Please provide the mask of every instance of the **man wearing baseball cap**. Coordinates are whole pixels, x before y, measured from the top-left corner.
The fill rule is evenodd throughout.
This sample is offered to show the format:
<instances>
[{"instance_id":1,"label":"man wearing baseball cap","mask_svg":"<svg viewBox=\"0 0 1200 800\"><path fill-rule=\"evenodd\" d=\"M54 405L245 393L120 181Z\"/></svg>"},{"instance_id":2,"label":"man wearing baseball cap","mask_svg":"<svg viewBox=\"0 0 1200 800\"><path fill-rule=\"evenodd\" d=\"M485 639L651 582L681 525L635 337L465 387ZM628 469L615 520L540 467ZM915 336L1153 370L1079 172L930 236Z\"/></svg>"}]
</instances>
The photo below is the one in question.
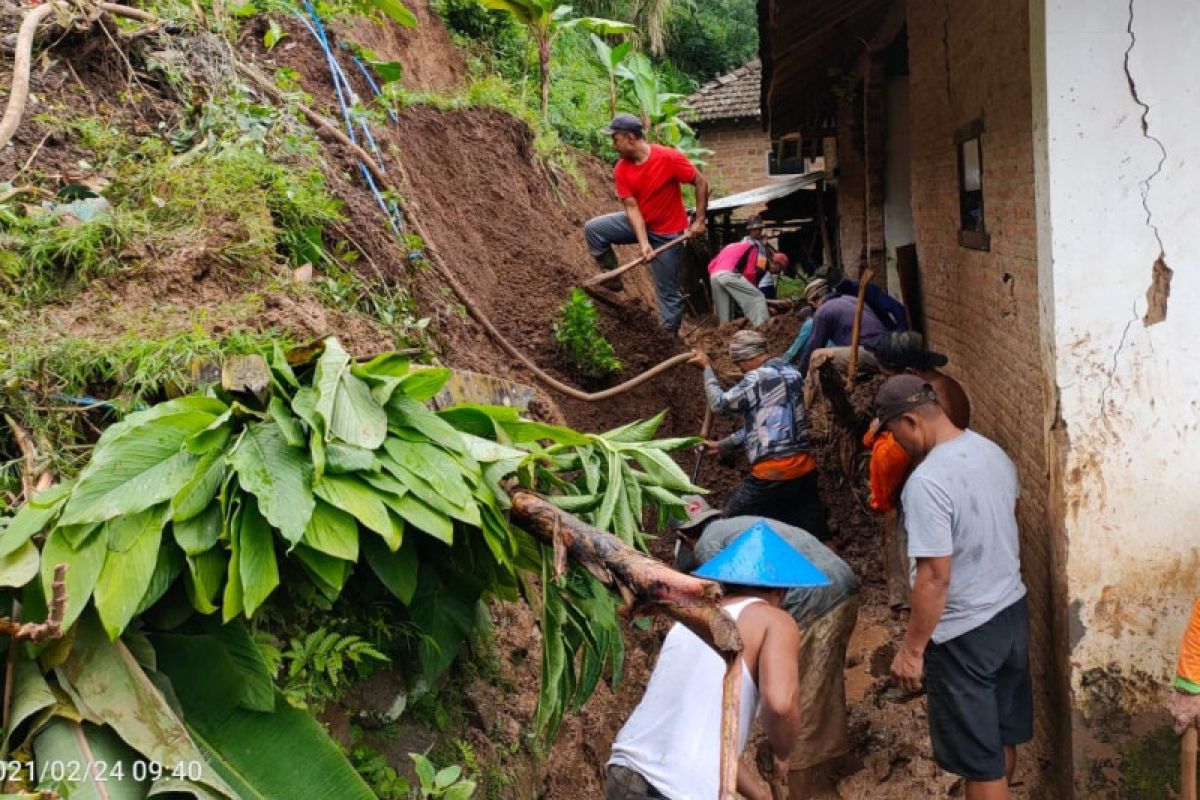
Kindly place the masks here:
<instances>
[{"instance_id":1,"label":"man wearing baseball cap","mask_svg":"<svg viewBox=\"0 0 1200 800\"><path fill-rule=\"evenodd\" d=\"M859 606L859 582L849 565L807 531L773 520L749 516L724 517L722 511L712 508L701 496L684 496L686 519L674 525L680 540L675 563L678 569L689 570L708 562L745 530L762 520L830 579L827 586L789 589L780 606L793 617L800 633L799 664L799 702L801 721L789 762L790 797L799 800L831 787L837 776L837 763L850 751L844 685L844 670L848 643L856 623Z\"/></svg>"},{"instance_id":2,"label":"man wearing baseball cap","mask_svg":"<svg viewBox=\"0 0 1200 800\"><path fill-rule=\"evenodd\" d=\"M740 658L738 750L743 750L756 716L772 749L776 774L785 772L800 728L799 685L799 634L795 622L780 606L789 588L826 586L830 580L812 563L780 537L768 521L755 520L693 574L723 584L722 608L733 618L744 645ZM724 660L688 628L677 622L667 635L642 700L617 735L607 767L605 800L644 800L655 797L676 800L717 800L719 791L720 736L723 679L726 671ZM737 792L749 800L772 800L769 791L745 769L738 769Z\"/></svg>"},{"instance_id":3,"label":"man wearing baseball cap","mask_svg":"<svg viewBox=\"0 0 1200 800\"><path fill-rule=\"evenodd\" d=\"M646 140L641 119L631 114L617 114L602 132L610 136L619 158L613 172L618 196L625 210L593 218L584 225L585 237L591 254L605 271L617 267L614 244L637 244L643 257L650 261L658 301L661 327L676 334L682 322L683 299L678 286L678 272L682 257L682 245L669 248L650 260L654 249L684 234L698 237L705 233L708 196L708 182L684 154L672 148L650 143ZM694 221L689 225L687 212L683 204L681 186L684 182L695 186L696 208Z\"/></svg>"},{"instance_id":4,"label":"man wearing baseball cap","mask_svg":"<svg viewBox=\"0 0 1200 800\"><path fill-rule=\"evenodd\" d=\"M893 677L904 690L917 691L923 680L928 693L928 720L935 758L942 768L966 778L969 800L1007 799L1016 761L1016 746L1032 739L1032 694L1028 660L1028 612L1020 569L1018 528L1016 518L1019 484L1015 465L996 444L975 432L957 427L944 412L932 387L918 376L906 374L889 377L876 396L876 412L879 420L917 464L901 492L908 536L908 557L915 562L910 596L911 616L891 668Z\"/></svg>"},{"instance_id":5,"label":"man wearing baseball cap","mask_svg":"<svg viewBox=\"0 0 1200 800\"><path fill-rule=\"evenodd\" d=\"M966 393L959 382L939 369L950 361L947 356L926 349L924 339L920 333L913 331L895 331L882 336L876 344L875 355L881 373L888 376L903 373L916 375L932 386L943 409L958 428L968 429L970 420L970 403Z\"/></svg>"}]
</instances>

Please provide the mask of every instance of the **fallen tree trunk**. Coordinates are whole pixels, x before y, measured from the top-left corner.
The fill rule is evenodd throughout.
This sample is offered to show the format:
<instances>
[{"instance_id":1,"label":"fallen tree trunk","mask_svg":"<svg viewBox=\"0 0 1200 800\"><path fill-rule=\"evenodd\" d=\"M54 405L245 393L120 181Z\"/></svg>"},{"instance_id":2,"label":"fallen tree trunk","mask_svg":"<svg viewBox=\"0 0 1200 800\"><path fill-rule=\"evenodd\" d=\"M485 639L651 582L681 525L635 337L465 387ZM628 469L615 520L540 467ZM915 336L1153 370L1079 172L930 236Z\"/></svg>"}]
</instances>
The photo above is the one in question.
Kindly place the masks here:
<instances>
[{"instance_id":1,"label":"fallen tree trunk","mask_svg":"<svg viewBox=\"0 0 1200 800\"><path fill-rule=\"evenodd\" d=\"M727 666L722 688L722 721L720 735L720 800L736 800L738 757L737 748L742 642L734 620L719 603L721 590L718 584L681 573L642 553L611 534L594 528L555 506L535 493L512 484L507 490L512 503L511 517L516 524L554 547L556 569L567 556L584 567L607 585L632 595L635 606L644 606L673 618L688 628L725 660Z\"/></svg>"}]
</instances>

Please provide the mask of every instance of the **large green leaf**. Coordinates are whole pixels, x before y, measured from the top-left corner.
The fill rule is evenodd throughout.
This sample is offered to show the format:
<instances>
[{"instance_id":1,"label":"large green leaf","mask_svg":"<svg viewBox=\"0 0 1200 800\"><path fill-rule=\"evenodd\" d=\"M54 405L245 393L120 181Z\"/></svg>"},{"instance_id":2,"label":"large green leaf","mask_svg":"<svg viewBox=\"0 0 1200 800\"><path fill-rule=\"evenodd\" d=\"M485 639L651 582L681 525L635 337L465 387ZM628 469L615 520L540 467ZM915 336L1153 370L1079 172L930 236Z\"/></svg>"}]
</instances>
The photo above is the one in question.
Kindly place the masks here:
<instances>
[{"instance_id":1,"label":"large green leaf","mask_svg":"<svg viewBox=\"0 0 1200 800\"><path fill-rule=\"evenodd\" d=\"M649 476L653 479L654 483L664 488L690 494L703 492L702 487L695 486L684 471L671 457L661 450L650 448L643 448L632 451L633 456Z\"/></svg>"},{"instance_id":2,"label":"large green leaf","mask_svg":"<svg viewBox=\"0 0 1200 800\"><path fill-rule=\"evenodd\" d=\"M357 561L359 544L358 528L354 517L339 509L323 501L317 501L302 541L313 549L331 556L353 562Z\"/></svg>"},{"instance_id":3,"label":"large green leaf","mask_svg":"<svg viewBox=\"0 0 1200 800\"><path fill-rule=\"evenodd\" d=\"M407 537L398 551L393 552L388 549L381 540L374 537L366 537L363 542L364 556L369 566L388 590L405 604L411 603L417 587L418 570L419 564L414 541Z\"/></svg>"},{"instance_id":4,"label":"large green leaf","mask_svg":"<svg viewBox=\"0 0 1200 800\"><path fill-rule=\"evenodd\" d=\"M143 512L118 518L108 523L108 552L95 587L95 604L101 620L110 639L116 639L130 622L149 586L157 563L161 537L165 504Z\"/></svg>"},{"instance_id":5,"label":"large green leaf","mask_svg":"<svg viewBox=\"0 0 1200 800\"><path fill-rule=\"evenodd\" d=\"M456 453L466 453L461 433L439 416L405 395L398 393L392 397L387 406L388 419L394 427L405 427L414 429L432 441Z\"/></svg>"},{"instance_id":6,"label":"large green leaf","mask_svg":"<svg viewBox=\"0 0 1200 800\"><path fill-rule=\"evenodd\" d=\"M145 612L160 600L182 571L185 564L185 555L179 548L168 541L164 541L158 552L157 560L146 591L139 602L134 615L137 616Z\"/></svg>"},{"instance_id":7,"label":"large green leaf","mask_svg":"<svg viewBox=\"0 0 1200 800\"><path fill-rule=\"evenodd\" d=\"M451 370L446 368L430 367L420 367L412 370L403 378L400 384L401 390L411 399L418 402L423 402L437 395L451 375Z\"/></svg>"},{"instance_id":8,"label":"large green leaf","mask_svg":"<svg viewBox=\"0 0 1200 800\"><path fill-rule=\"evenodd\" d=\"M229 468L227 461L227 450L223 448L209 451L202 455L193 474L171 500L171 518L177 522L191 520L205 510L219 491Z\"/></svg>"},{"instance_id":9,"label":"large green leaf","mask_svg":"<svg viewBox=\"0 0 1200 800\"><path fill-rule=\"evenodd\" d=\"M65 580L67 600L63 624L64 629L70 627L78 618L91 597L108 552L107 545L108 533L107 526L103 526L82 541L77 549L72 549L59 528L51 532L43 546L41 570L43 592L46 598L52 597L52 585L55 566L60 563L68 565Z\"/></svg>"},{"instance_id":10,"label":"large green leaf","mask_svg":"<svg viewBox=\"0 0 1200 800\"><path fill-rule=\"evenodd\" d=\"M13 664L13 684L11 701L9 730L5 731L0 756L6 758L13 744L20 745L20 740L14 743L12 739L12 732L21 728L22 724L43 710L55 704L57 700L49 685L43 676L36 661L19 657Z\"/></svg>"},{"instance_id":11,"label":"large green leaf","mask_svg":"<svg viewBox=\"0 0 1200 800\"><path fill-rule=\"evenodd\" d=\"M139 759L138 753L125 744L112 728L77 722L63 717L55 717L33 738L33 754L37 765L47 765L46 776L65 774L67 778L77 778L70 782L69 800L143 800L150 788L150 782L141 768L135 773L144 780L134 780L134 765ZM84 770L83 765L105 764L106 775L98 775L99 770ZM62 765L53 770L48 765ZM117 774L125 776L119 780L115 778Z\"/></svg>"},{"instance_id":12,"label":"large green leaf","mask_svg":"<svg viewBox=\"0 0 1200 800\"><path fill-rule=\"evenodd\" d=\"M36 496L34 500L23 505L0 535L0 557L5 557L21 548L34 535L42 531L59 515L69 496L73 486L73 481L50 487Z\"/></svg>"},{"instance_id":13,"label":"large green leaf","mask_svg":"<svg viewBox=\"0 0 1200 800\"><path fill-rule=\"evenodd\" d=\"M39 574L40 554L37 548L32 542L26 541L20 548L0 558L0 586L17 587L23 586Z\"/></svg>"},{"instance_id":14,"label":"large green leaf","mask_svg":"<svg viewBox=\"0 0 1200 800\"><path fill-rule=\"evenodd\" d=\"M234 800L238 797L207 764L179 717L122 641L108 642L94 617L88 615L81 620L70 655L60 671L60 678L69 684L88 709L114 730L123 741L143 756L171 768L177 765L195 764L201 771L201 783Z\"/></svg>"},{"instance_id":15,"label":"large green leaf","mask_svg":"<svg viewBox=\"0 0 1200 800\"><path fill-rule=\"evenodd\" d=\"M186 560L188 569L186 581L186 590L193 607L202 614L210 614L218 610L215 602L221 587L221 581L227 570L226 558L222 552L215 549L194 556L188 556Z\"/></svg>"},{"instance_id":16,"label":"large green leaf","mask_svg":"<svg viewBox=\"0 0 1200 800\"><path fill-rule=\"evenodd\" d=\"M336 438L349 444L373 450L381 446L387 431L387 416L382 406L372 397L369 386L349 371L350 357L332 337L326 343L325 351L317 365L315 381L316 395L315 413L325 422L326 441Z\"/></svg>"},{"instance_id":17,"label":"large green leaf","mask_svg":"<svg viewBox=\"0 0 1200 800\"><path fill-rule=\"evenodd\" d=\"M652 439L665 418L666 410L664 410L652 418L627 424L611 430L601 435L603 439L613 442L634 443L644 443Z\"/></svg>"},{"instance_id":18,"label":"large green leaf","mask_svg":"<svg viewBox=\"0 0 1200 800\"><path fill-rule=\"evenodd\" d=\"M332 601L338 597L350 573L350 562L330 556L301 544L297 546L293 552L294 557L300 562L319 589Z\"/></svg>"},{"instance_id":19,"label":"large green leaf","mask_svg":"<svg viewBox=\"0 0 1200 800\"><path fill-rule=\"evenodd\" d=\"M506 11L512 14L520 22L527 25L531 25L539 22L548 15L549 10L535 0L479 0L485 7L490 9Z\"/></svg>"},{"instance_id":20,"label":"large green leaf","mask_svg":"<svg viewBox=\"0 0 1200 800\"><path fill-rule=\"evenodd\" d=\"M177 543L187 556L194 556L209 550L216 545L221 532L223 521L220 504L212 501L207 508L200 514L184 521L175 521L172 525L174 537Z\"/></svg>"},{"instance_id":21,"label":"large green leaf","mask_svg":"<svg viewBox=\"0 0 1200 800\"><path fill-rule=\"evenodd\" d=\"M245 626L236 621L225 625L205 624L203 631L218 641L243 679L244 685L237 697L238 704L251 711L270 712L275 709L275 690L271 670L262 652Z\"/></svg>"},{"instance_id":22,"label":"large green leaf","mask_svg":"<svg viewBox=\"0 0 1200 800\"><path fill-rule=\"evenodd\" d=\"M251 616L279 584L279 578L271 528L265 518L259 513L257 505L249 500L242 509L238 534L239 549L238 566L243 595L243 605L246 616Z\"/></svg>"},{"instance_id":23,"label":"large green leaf","mask_svg":"<svg viewBox=\"0 0 1200 800\"><path fill-rule=\"evenodd\" d=\"M388 515L388 507L382 495L372 487L354 477L329 475L325 475L321 480L317 481L314 488L318 497L335 507L351 515L364 525L387 539L393 535L393 524Z\"/></svg>"},{"instance_id":24,"label":"large green leaf","mask_svg":"<svg viewBox=\"0 0 1200 800\"><path fill-rule=\"evenodd\" d=\"M153 641L159 654L160 670L171 678L190 730L217 772L227 780L240 800L296 800L300 798L336 798L340 800L376 800L374 795L318 723L309 714L279 700L273 713L248 711L227 700L231 694L235 696L240 677L223 648L213 648L209 637L156 636Z\"/></svg>"},{"instance_id":25,"label":"large green leaf","mask_svg":"<svg viewBox=\"0 0 1200 800\"><path fill-rule=\"evenodd\" d=\"M218 401L186 396L132 415L106 430L93 452L92 459L81 474L59 521L60 526L104 521L120 515L140 511L172 498L195 473L198 457L183 450L183 443L188 437L210 425L226 407Z\"/></svg>"},{"instance_id":26,"label":"large green leaf","mask_svg":"<svg viewBox=\"0 0 1200 800\"><path fill-rule=\"evenodd\" d=\"M302 450L289 446L283 434L275 424L253 423L247 427L240 441L230 457L230 461L237 473L241 487L256 497L263 516L293 545L303 536L314 506L312 494L312 466Z\"/></svg>"},{"instance_id":27,"label":"large green leaf","mask_svg":"<svg viewBox=\"0 0 1200 800\"><path fill-rule=\"evenodd\" d=\"M430 507L410 493L395 502L392 506L404 521L447 544L451 544L453 540L453 523L450 517Z\"/></svg>"},{"instance_id":28,"label":"large green leaf","mask_svg":"<svg viewBox=\"0 0 1200 800\"><path fill-rule=\"evenodd\" d=\"M375 7L395 22L405 27L416 28L418 21L414 14L398 0L366 0L370 5Z\"/></svg>"}]
</instances>

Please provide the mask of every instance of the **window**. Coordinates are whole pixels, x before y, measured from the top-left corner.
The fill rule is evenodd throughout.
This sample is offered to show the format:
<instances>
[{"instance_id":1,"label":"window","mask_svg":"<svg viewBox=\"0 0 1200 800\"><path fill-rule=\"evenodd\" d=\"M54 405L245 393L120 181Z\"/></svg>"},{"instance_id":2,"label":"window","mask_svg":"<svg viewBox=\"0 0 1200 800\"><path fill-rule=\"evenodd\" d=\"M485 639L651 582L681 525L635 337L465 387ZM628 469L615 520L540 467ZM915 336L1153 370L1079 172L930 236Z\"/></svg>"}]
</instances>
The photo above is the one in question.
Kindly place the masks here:
<instances>
[{"instance_id":1,"label":"window","mask_svg":"<svg viewBox=\"0 0 1200 800\"><path fill-rule=\"evenodd\" d=\"M985 225L982 171L982 143L983 125L981 120L976 120L956 134L960 211L960 226L958 238L961 246L982 250L990 250L990 238Z\"/></svg>"}]
</instances>

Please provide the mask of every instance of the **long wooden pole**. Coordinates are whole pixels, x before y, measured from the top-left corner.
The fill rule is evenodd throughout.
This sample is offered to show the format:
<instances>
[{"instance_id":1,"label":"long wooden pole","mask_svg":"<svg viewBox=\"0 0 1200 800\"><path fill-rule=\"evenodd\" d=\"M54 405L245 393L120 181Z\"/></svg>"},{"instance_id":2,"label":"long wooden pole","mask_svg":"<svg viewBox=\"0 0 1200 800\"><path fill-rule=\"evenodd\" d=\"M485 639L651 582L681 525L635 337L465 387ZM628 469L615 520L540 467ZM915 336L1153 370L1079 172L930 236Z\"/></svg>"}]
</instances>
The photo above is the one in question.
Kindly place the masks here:
<instances>
[{"instance_id":1,"label":"long wooden pole","mask_svg":"<svg viewBox=\"0 0 1200 800\"><path fill-rule=\"evenodd\" d=\"M861 335L861 324L864 311L866 290L868 285L873 278L873 271L868 268L861 273L859 281L859 287L853 324L849 358L848 372L846 378L846 385L848 392L852 386L857 369L858 353Z\"/></svg>"},{"instance_id":2,"label":"long wooden pole","mask_svg":"<svg viewBox=\"0 0 1200 800\"><path fill-rule=\"evenodd\" d=\"M1181 800L1197 800L1197 751L1198 731L1194 726L1189 728L1183 733L1181 748L1181 789L1180 796Z\"/></svg>"},{"instance_id":3,"label":"long wooden pole","mask_svg":"<svg viewBox=\"0 0 1200 800\"><path fill-rule=\"evenodd\" d=\"M585 290L607 282L638 266L649 262L663 252L686 241L690 237L686 233L669 241L653 250L649 257L641 256L629 262L614 269L600 273L585 280L581 285Z\"/></svg>"}]
</instances>

